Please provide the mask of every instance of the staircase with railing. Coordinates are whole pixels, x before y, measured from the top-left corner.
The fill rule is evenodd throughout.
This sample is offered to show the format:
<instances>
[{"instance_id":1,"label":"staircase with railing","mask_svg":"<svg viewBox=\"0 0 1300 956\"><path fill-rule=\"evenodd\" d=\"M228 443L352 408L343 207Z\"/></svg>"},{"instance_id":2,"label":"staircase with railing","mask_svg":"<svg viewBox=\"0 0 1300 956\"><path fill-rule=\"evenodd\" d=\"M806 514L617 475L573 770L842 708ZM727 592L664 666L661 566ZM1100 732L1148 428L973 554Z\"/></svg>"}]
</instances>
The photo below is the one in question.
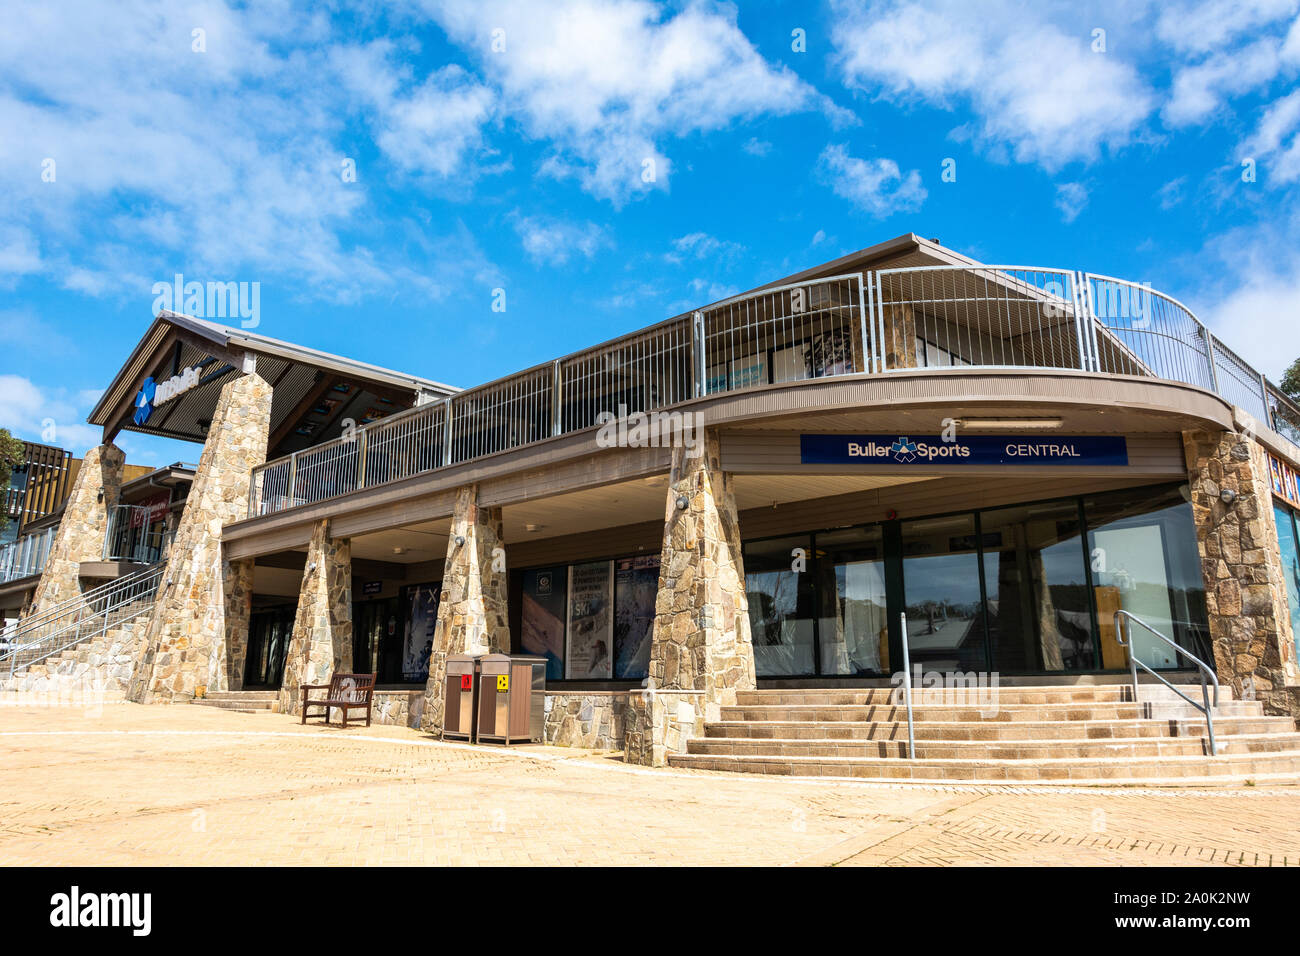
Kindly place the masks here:
<instances>
[{"instance_id":1,"label":"staircase with railing","mask_svg":"<svg viewBox=\"0 0 1300 956\"><path fill-rule=\"evenodd\" d=\"M152 611L155 597L166 566L157 564L88 591L25 619L5 630L0 648L0 677L8 677L10 684L19 672L119 630L129 627Z\"/></svg>"}]
</instances>

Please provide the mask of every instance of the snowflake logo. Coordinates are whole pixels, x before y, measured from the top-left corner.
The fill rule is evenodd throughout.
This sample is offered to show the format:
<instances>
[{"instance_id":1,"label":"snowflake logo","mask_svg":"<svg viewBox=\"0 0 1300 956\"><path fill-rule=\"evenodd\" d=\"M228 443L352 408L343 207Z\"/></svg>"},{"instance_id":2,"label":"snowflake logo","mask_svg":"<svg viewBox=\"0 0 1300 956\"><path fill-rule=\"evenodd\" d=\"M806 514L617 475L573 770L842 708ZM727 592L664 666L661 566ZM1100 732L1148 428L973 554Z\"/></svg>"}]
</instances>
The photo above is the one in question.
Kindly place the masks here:
<instances>
[{"instance_id":1,"label":"snowflake logo","mask_svg":"<svg viewBox=\"0 0 1300 956\"><path fill-rule=\"evenodd\" d=\"M913 463L916 459L915 452L917 447L915 443L910 441L908 437L900 437L891 447L895 460L900 463Z\"/></svg>"}]
</instances>

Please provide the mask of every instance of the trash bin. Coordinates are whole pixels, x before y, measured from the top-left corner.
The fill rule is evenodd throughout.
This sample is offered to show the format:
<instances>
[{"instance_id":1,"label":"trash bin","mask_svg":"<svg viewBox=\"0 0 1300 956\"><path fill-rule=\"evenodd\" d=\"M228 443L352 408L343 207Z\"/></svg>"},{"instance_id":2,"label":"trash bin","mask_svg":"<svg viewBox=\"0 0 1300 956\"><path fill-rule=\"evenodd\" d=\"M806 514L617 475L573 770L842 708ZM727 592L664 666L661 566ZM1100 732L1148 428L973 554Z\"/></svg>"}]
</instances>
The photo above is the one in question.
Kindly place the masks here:
<instances>
[{"instance_id":1,"label":"trash bin","mask_svg":"<svg viewBox=\"0 0 1300 956\"><path fill-rule=\"evenodd\" d=\"M546 659L540 657L493 654L478 659L480 667L477 740L499 742L507 745L519 742L542 742L543 736Z\"/></svg>"},{"instance_id":2,"label":"trash bin","mask_svg":"<svg viewBox=\"0 0 1300 956\"><path fill-rule=\"evenodd\" d=\"M474 705L479 683L478 676L479 657L465 654L448 655L446 666L444 715L442 739L450 738L475 742L475 721L476 709Z\"/></svg>"}]
</instances>

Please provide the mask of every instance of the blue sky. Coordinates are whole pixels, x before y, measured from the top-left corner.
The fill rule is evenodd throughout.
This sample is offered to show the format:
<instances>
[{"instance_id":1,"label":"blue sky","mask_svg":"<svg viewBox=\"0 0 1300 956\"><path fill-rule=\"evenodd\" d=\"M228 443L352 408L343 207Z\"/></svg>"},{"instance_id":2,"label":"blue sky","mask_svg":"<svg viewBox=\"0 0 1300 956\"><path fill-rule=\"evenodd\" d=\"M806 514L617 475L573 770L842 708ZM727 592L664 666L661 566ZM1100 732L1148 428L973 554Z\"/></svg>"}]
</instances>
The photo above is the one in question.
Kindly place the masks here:
<instances>
[{"instance_id":1,"label":"blue sky","mask_svg":"<svg viewBox=\"0 0 1300 956\"><path fill-rule=\"evenodd\" d=\"M468 387L911 230L989 262L1086 269L1148 282L1183 301L1274 379L1300 352L1300 28L1296 0L1215 0L1163 3L680 3L465 0L353 3L7 2L0 66L0 426L82 452L99 439L84 417L151 320L154 284L182 273L188 281L260 282L260 333ZM198 447L123 433L118 442L141 464L197 458ZM496 288L505 289L506 312L491 310ZM945 160L955 161L956 181L942 181Z\"/></svg>"}]
</instances>

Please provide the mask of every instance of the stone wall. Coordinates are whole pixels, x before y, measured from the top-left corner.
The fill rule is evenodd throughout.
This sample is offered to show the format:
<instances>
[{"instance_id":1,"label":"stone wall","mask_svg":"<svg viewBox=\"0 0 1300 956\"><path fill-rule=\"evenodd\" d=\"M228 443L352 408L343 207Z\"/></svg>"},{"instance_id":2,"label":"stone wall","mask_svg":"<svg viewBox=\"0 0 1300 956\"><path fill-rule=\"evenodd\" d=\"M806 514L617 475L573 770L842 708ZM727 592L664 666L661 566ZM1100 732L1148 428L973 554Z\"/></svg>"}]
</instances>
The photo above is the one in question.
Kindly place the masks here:
<instances>
[{"instance_id":1,"label":"stone wall","mask_svg":"<svg viewBox=\"0 0 1300 956\"><path fill-rule=\"evenodd\" d=\"M1215 669L1221 684L1230 685L1238 698L1262 700L1267 713L1300 715L1300 700L1295 687L1299 682L1273 508L1268 463L1263 449L1246 435L1230 432L1185 432L1184 437L1192 503L1204 580ZM1224 489L1236 493L1236 500L1229 505L1220 498Z\"/></svg>"},{"instance_id":2,"label":"stone wall","mask_svg":"<svg viewBox=\"0 0 1300 956\"><path fill-rule=\"evenodd\" d=\"M707 433L701 454L692 458L683 447L674 449L667 501L664 541L650 655L648 687L657 690L704 691L703 706L707 719L716 719L718 707L734 703L736 690L755 688L755 669L745 591L739 527L730 476L721 470L717 434ZM685 510L677 507L679 497L685 500Z\"/></svg>"},{"instance_id":3,"label":"stone wall","mask_svg":"<svg viewBox=\"0 0 1300 956\"><path fill-rule=\"evenodd\" d=\"M265 460L273 388L257 374L245 374L223 386L207 438L166 565L147 632L132 677L128 698L137 702L184 701L204 692L229 690L231 677L227 641L247 632L248 603L240 571L230 571L223 560L221 544L222 526L246 516L251 469ZM233 584L235 592L227 595L227 581Z\"/></svg>"},{"instance_id":4,"label":"stone wall","mask_svg":"<svg viewBox=\"0 0 1300 956\"><path fill-rule=\"evenodd\" d=\"M422 729L431 734L441 734L445 707L446 658L452 654L509 653L508 590L502 536L501 508L481 508L478 503L477 485L459 488L452 518L422 715Z\"/></svg>"},{"instance_id":5,"label":"stone wall","mask_svg":"<svg viewBox=\"0 0 1300 956\"><path fill-rule=\"evenodd\" d=\"M38 613L81 594L80 563L102 560L109 511L116 506L119 497L125 454L113 444L103 444L86 453L69 496L42 573L27 613Z\"/></svg>"},{"instance_id":6,"label":"stone wall","mask_svg":"<svg viewBox=\"0 0 1300 956\"><path fill-rule=\"evenodd\" d=\"M629 763L656 767L665 766L667 754L685 752L687 743L691 738L704 735L704 692L658 692L647 690L629 693L624 742L624 760Z\"/></svg>"},{"instance_id":7,"label":"stone wall","mask_svg":"<svg viewBox=\"0 0 1300 956\"><path fill-rule=\"evenodd\" d=\"M887 369L917 367L916 323L911 305L890 305L885 302L883 312L883 348Z\"/></svg>"},{"instance_id":8,"label":"stone wall","mask_svg":"<svg viewBox=\"0 0 1300 956\"><path fill-rule=\"evenodd\" d=\"M580 693L547 693L545 697L544 742L548 745L586 749L612 751L623 749L628 692L623 691Z\"/></svg>"},{"instance_id":9,"label":"stone wall","mask_svg":"<svg viewBox=\"0 0 1300 956\"><path fill-rule=\"evenodd\" d=\"M401 726L416 729L420 727L424 696L423 691L416 689L411 690L378 690L373 693L372 723L379 724Z\"/></svg>"},{"instance_id":10,"label":"stone wall","mask_svg":"<svg viewBox=\"0 0 1300 956\"><path fill-rule=\"evenodd\" d=\"M244 672L246 663L253 589L254 558L226 562L224 566L224 583L227 609L226 626L227 638L225 648L228 691L243 690Z\"/></svg>"},{"instance_id":11,"label":"stone wall","mask_svg":"<svg viewBox=\"0 0 1300 956\"><path fill-rule=\"evenodd\" d=\"M350 540L331 538L328 520L316 523L308 548L293 627L286 655L279 701L281 713L301 713L301 685L327 684L335 672L352 672L352 593Z\"/></svg>"}]
</instances>

